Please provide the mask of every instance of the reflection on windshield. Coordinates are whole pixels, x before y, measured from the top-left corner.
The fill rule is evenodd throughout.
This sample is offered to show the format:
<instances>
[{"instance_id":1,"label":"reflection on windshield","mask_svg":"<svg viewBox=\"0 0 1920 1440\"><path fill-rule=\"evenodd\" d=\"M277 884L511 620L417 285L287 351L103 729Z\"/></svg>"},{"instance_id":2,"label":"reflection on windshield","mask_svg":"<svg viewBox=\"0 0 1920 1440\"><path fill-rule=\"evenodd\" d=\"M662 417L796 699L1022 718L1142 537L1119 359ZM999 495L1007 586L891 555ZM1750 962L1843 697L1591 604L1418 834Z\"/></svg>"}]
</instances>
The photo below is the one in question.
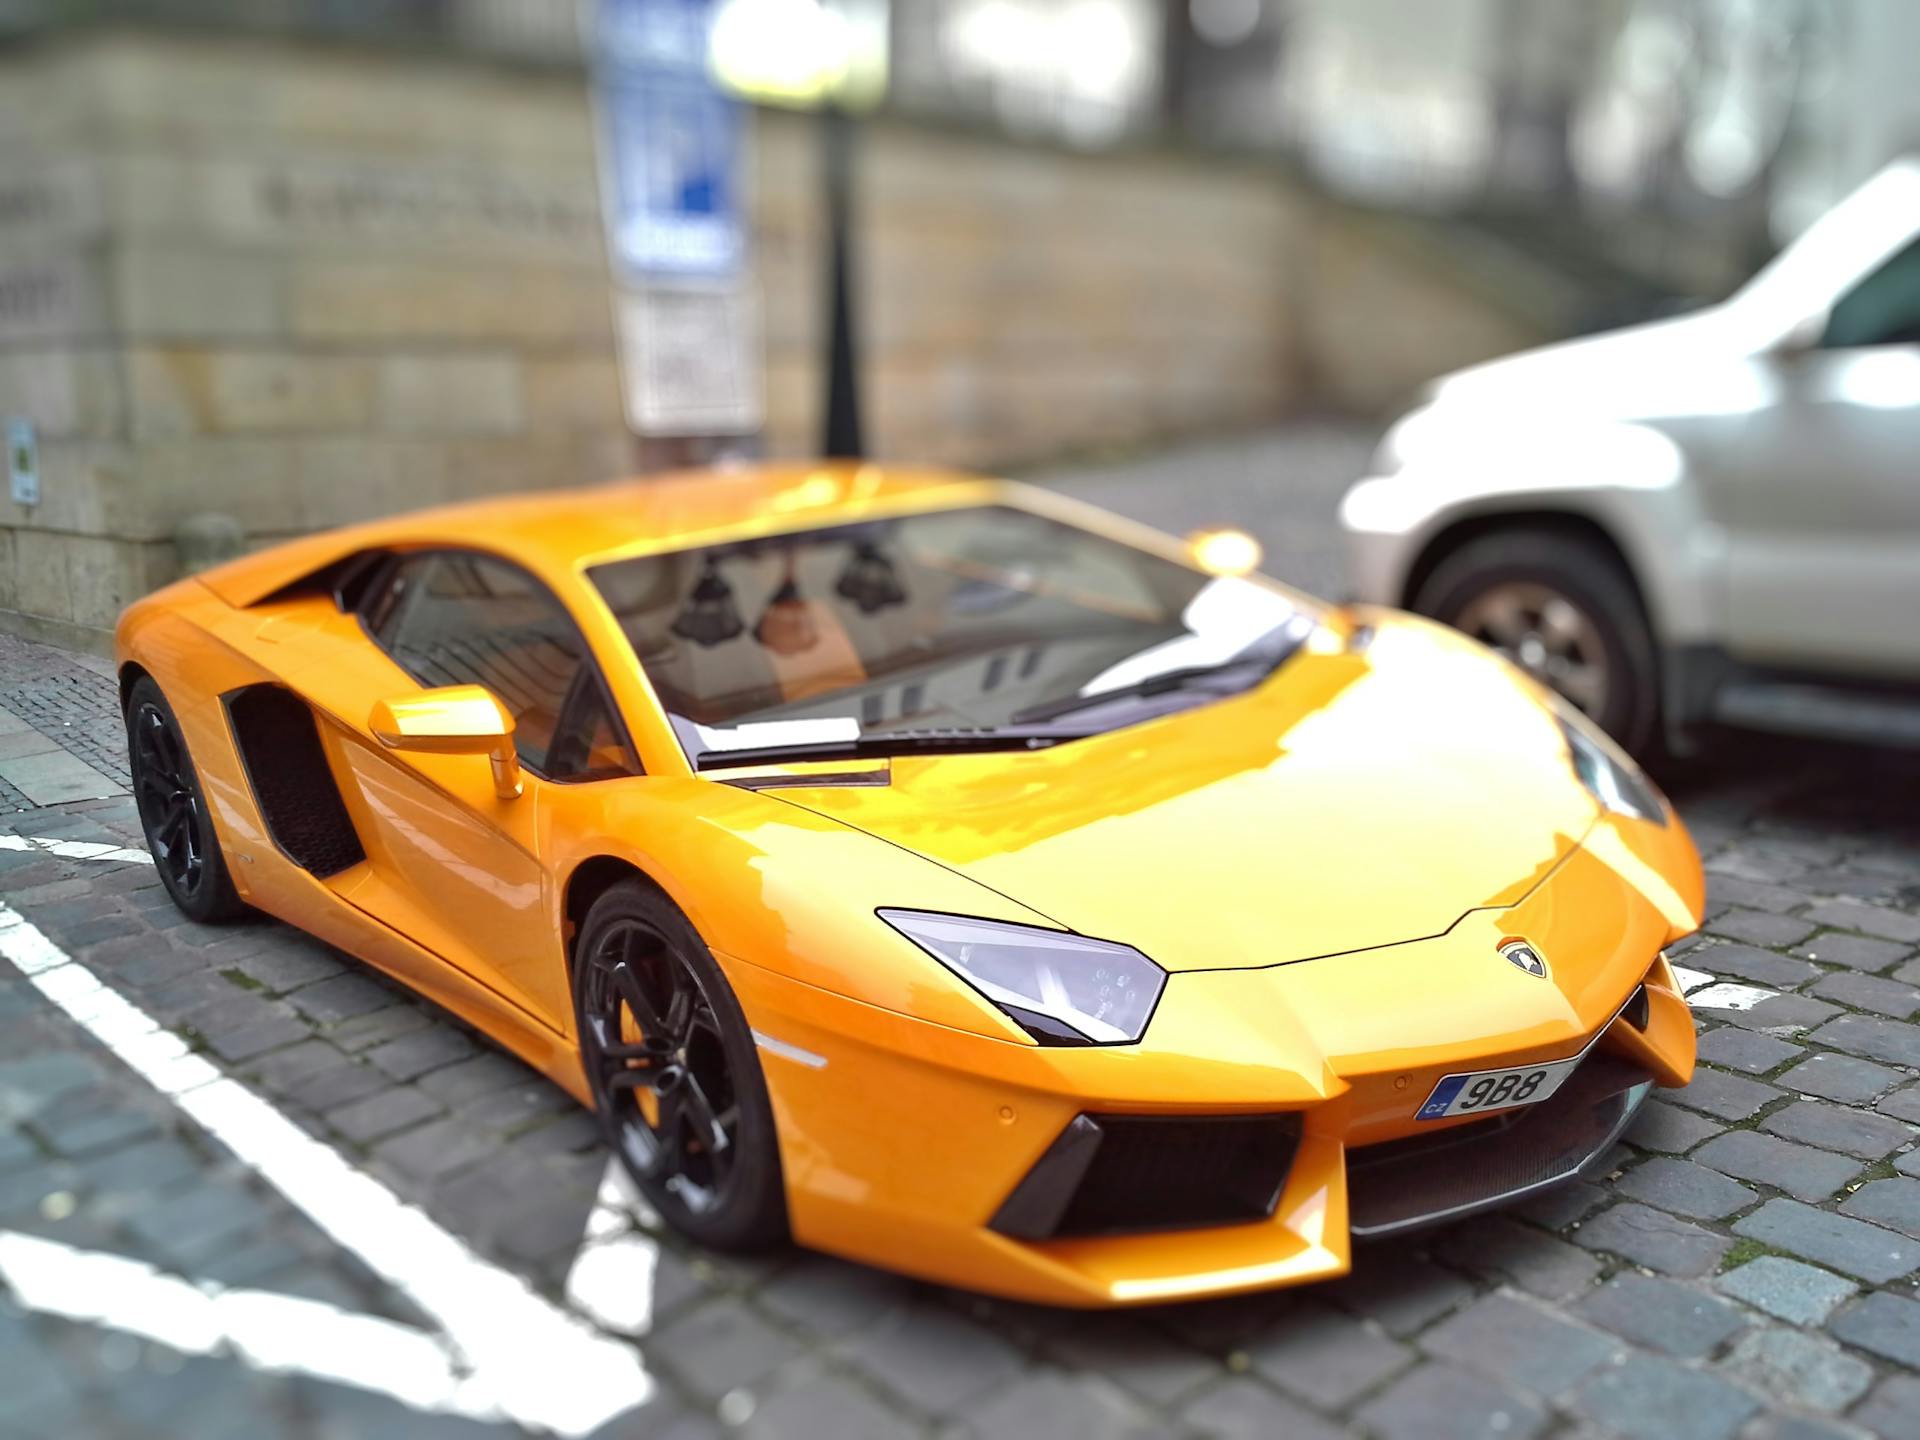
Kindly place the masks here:
<instances>
[{"instance_id":1,"label":"reflection on windshield","mask_svg":"<svg viewBox=\"0 0 1920 1440\"><path fill-rule=\"evenodd\" d=\"M1052 519L996 506L933 512L614 562L591 571L677 729L704 753L859 741L931 731L979 733L1009 729L1021 714L1079 697L1131 691L1159 676L1224 665L1299 616L1294 599L1259 580L1218 578ZM1101 705L1098 718L1107 726L1130 723L1124 706Z\"/></svg>"}]
</instances>

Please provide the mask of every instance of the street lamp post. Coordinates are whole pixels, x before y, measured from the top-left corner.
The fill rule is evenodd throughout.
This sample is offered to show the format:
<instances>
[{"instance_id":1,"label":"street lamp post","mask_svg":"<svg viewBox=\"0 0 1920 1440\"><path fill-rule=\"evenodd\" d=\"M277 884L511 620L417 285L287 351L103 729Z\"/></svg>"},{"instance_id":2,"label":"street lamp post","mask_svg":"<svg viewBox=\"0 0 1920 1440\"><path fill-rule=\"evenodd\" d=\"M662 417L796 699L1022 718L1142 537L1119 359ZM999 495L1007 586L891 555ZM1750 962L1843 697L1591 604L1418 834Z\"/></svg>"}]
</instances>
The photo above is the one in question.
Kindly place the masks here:
<instances>
[{"instance_id":1,"label":"street lamp post","mask_svg":"<svg viewBox=\"0 0 1920 1440\"><path fill-rule=\"evenodd\" d=\"M822 455L833 459L864 459L858 335L853 304L856 253L852 240L855 145L855 119L836 101L830 100L820 108L821 162L827 243L826 286L827 312Z\"/></svg>"}]
</instances>

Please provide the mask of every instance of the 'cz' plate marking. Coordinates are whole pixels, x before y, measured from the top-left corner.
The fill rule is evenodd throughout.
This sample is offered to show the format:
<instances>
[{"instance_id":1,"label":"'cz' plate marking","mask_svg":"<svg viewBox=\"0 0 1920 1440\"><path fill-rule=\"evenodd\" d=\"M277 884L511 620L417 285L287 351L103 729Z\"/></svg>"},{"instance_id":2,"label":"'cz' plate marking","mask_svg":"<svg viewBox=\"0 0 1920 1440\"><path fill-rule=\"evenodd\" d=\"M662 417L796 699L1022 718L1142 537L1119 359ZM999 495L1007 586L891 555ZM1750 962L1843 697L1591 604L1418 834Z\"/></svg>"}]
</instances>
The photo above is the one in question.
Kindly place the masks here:
<instances>
[{"instance_id":1,"label":"'cz' plate marking","mask_svg":"<svg viewBox=\"0 0 1920 1440\"><path fill-rule=\"evenodd\" d=\"M1504 1110L1538 1103L1550 1097L1577 1067L1582 1056L1565 1060L1512 1068L1460 1073L1443 1077L1416 1114L1415 1120L1426 1121L1460 1115Z\"/></svg>"}]
</instances>

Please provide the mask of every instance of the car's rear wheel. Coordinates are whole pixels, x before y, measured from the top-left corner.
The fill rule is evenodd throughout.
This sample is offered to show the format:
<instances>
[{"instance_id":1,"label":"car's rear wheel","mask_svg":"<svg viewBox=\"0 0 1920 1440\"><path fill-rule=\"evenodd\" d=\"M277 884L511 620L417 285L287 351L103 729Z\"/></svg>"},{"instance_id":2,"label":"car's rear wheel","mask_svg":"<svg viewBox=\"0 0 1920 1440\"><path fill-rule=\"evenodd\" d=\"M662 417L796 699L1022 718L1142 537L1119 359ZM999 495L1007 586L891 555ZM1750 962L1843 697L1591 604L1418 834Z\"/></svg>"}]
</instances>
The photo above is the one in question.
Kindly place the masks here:
<instances>
[{"instance_id":1,"label":"car's rear wheel","mask_svg":"<svg viewBox=\"0 0 1920 1440\"><path fill-rule=\"evenodd\" d=\"M704 1245L737 1250L762 1248L785 1237L786 1217L778 1147L770 1101L750 1029L726 979L691 923L658 892L637 881L618 884L593 903L580 930L575 951L574 992L583 1063L609 1144L663 1218Z\"/></svg>"},{"instance_id":2,"label":"car's rear wheel","mask_svg":"<svg viewBox=\"0 0 1920 1440\"><path fill-rule=\"evenodd\" d=\"M1590 540L1551 530L1518 528L1480 535L1444 556L1418 588L1412 608L1445 622L1501 652L1587 713L1629 750L1645 755L1656 745L1660 725L1657 650L1635 584L1615 557Z\"/></svg>"},{"instance_id":3,"label":"car's rear wheel","mask_svg":"<svg viewBox=\"0 0 1920 1440\"><path fill-rule=\"evenodd\" d=\"M232 881L181 729L157 682L144 675L130 688L125 712L131 779L146 841L161 881L178 908L195 921L210 922L237 917L247 909Z\"/></svg>"}]
</instances>

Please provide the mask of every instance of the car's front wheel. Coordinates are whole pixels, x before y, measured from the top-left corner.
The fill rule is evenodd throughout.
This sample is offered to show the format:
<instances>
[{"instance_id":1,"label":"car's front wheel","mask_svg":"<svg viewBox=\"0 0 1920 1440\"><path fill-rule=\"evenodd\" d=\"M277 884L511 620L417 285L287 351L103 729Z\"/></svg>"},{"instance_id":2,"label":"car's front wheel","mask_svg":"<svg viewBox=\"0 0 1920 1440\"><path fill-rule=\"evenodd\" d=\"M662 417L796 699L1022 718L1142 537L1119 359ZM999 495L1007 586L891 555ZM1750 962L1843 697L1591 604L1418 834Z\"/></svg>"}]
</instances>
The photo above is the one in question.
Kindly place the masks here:
<instances>
[{"instance_id":1,"label":"car's front wheel","mask_svg":"<svg viewBox=\"0 0 1920 1440\"><path fill-rule=\"evenodd\" d=\"M1416 590L1412 608L1451 625L1505 655L1577 706L1629 750L1644 756L1657 744L1659 730L1658 653L1636 587L1617 559L1592 541L1552 530L1517 528L1482 534L1444 556Z\"/></svg>"},{"instance_id":2,"label":"car's front wheel","mask_svg":"<svg viewBox=\"0 0 1920 1440\"><path fill-rule=\"evenodd\" d=\"M751 1031L731 988L695 928L664 895L637 880L616 885L594 902L583 923L576 944L573 985L583 1064L609 1144L662 1217L693 1239L718 1249L751 1250L775 1243L787 1234L783 1184L772 1108Z\"/></svg>"}]
</instances>

